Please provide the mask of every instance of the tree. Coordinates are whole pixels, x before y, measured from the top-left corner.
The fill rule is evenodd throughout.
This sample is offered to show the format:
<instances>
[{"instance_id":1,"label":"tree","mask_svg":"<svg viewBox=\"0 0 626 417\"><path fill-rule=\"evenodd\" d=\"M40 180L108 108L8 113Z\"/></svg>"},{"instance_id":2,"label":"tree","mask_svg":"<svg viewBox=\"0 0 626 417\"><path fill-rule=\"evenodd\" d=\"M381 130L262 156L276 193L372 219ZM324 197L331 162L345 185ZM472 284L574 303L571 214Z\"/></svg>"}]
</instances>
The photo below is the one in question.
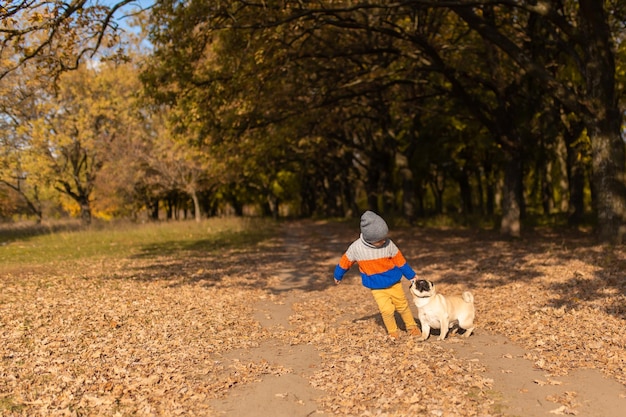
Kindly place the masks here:
<instances>
[{"instance_id":1,"label":"tree","mask_svg":"<svg viewBox=\"0 0 626 417\"><path fill-rule=\"evenodd\" d=\"M195 221L201 221L202 213L200 197L202 192L209 191L214 191L222 184L228 181L228 176L225 172L223 163L218 156L210 151L207 144L190 143L189 138L190 131L178 129L174 127L165 112L161 111L153 115L156 136L150 138L149 143L145 143L141 153L135 155L140 162L145 175L141 180L147 187L165 194L174 191L181 191L190 197L193 203Z\"/></svg>"},{"instance_id":2,"label":"tree","mask_svg":"<svg viewBox=\"0 0 626 417\"><path fill-rule=\"evenodd\" d=\"M28 168L31 172L42 172L53 185L56 190L69 197L78 205L82 221L88 225L92 220L92 197L98 175L103 167L109 160L110 150L116 140L121 136L127 135L133 124L134 95L136 90L132 85L134 78L127 75L128 67L100 64L92 68L82 68L62 76L59 82L59 90L57 95L44 102L38 103L40 117L30 122L28 128L30 144L36 151L37 157Z\"/></svg>"},{"instance_id":3,"label":"tree","mask_svg":"<svg viewBox=\"0 0 626 417\"><path fill-rule=\"evenodd\" d=\"M514 10L518 7L531 15L535 15L551 25L552 30L559 35L558 39L562 44L561 50L578 74L581 83L572 83L572 79L559 80L544 66L533 60L515 40L508 37L478 14L478 9L474 3L471 7L460 5L452 8L474 30L487 40L497 46L515 61L520 68L537 80L567 108L578 115L584 123L592 145L593 184L599 239L622 244L626 234L626 185L624 176L626 172L626 150L621 133L621 117L616 90L616 74L613 35L608 21L609 17L604 2L592 0L581 0L576 2L565 2L559 6L558 2L525 3L520 5L514 2L501 2Z\"/></svg>"},{"instance_id":4,"label":"tree","mask_svg":"<svg viewBox=\"0 0 626 417\"><path fill-rule=\"evenodd\" d=\"M34 69L25 67L18 69L6 77L0 85L0 182L18 194L38 223L43 219L43 199L48 193L48 184L40 171L29 169L35 156L30 145L30 139L24 127L40 116L37 109L37 103L46 97L45 90L46 78L38 76Z\"/></svg>"}]
</instances>

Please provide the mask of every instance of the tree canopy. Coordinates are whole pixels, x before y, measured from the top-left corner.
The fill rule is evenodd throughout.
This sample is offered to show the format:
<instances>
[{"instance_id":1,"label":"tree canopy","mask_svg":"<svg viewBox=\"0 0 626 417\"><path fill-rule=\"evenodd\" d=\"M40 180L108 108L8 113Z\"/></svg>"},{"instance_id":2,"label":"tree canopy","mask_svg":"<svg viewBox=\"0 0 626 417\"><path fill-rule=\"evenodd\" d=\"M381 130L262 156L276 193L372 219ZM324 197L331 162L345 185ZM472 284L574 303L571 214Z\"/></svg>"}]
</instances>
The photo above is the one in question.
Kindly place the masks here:
<instances>
[{"instance_id":1,"label":"tree canopy","mask_svg":"<svg viewBox=\"0 0 626 417\"><path fill-rule=\"evenodd\" d=\"M130 148L138 151L131 188L125 193L133 206L157 209L161 200L172 211L182 196L196 217L231 210L238 215L252 209L268 215L351 216L366 208L416 221L432 214L493 218L504 235L519 236L525 219L531 215L562 216L573 226L580 225L590 213L602 241L622 242L626 231L626 154L622 131L625 72L624 28L626 9L623 2L586 0L470 1L355 2L245 1L213 2L160 0L136 19L151 43L137 69L144 93L138 122L144 129ZM127 0L103 4L75 1L68 4L11 2L2 8L2 84L11 84L11 74L33 68L53 79L96 51L107 50L103 58L125 57L124 40L111 17L133 3Z\"/></svg>"}]
</instances>

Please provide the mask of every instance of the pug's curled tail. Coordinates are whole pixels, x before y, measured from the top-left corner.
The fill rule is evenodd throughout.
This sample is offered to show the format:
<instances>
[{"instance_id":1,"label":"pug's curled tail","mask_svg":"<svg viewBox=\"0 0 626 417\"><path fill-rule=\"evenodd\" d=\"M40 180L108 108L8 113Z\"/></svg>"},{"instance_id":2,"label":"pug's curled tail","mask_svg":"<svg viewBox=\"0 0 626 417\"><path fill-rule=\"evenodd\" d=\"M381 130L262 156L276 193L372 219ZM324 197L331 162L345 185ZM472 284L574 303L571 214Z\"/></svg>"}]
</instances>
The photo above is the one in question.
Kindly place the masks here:
<instances>
[{"instance_id":1,"label":"pug's curled tail","mask_svg":"<svg viewBox=\"0 0 626 417\"><path fill-rule=\"evenodd\" d=\"M472 293L468 291L464 291L462 295L463 300L468 303L472 303L474 302L474 298Z\"/></svg>"}]
</instances>

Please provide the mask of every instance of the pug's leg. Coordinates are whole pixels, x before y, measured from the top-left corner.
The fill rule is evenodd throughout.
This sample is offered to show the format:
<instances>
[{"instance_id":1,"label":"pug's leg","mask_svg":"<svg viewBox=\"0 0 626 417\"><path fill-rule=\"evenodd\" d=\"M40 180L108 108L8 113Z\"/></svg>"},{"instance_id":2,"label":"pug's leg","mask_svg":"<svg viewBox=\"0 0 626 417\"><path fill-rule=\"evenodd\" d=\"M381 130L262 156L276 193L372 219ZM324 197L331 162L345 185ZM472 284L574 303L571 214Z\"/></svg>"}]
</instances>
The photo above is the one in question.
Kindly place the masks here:
<instances>
[{"instance_id":1,"label":"pug's leg","mask_svg":"<svg viewBox=\"0 0 626 417\"><path fill-rule=\"evenodd\" d=\"M426 321L424 320L420 320L422 329L422 334L418 340L423 341L424 341L429 337L430 333L430 327Z\"/></svg>"},{"instance_id":2,"label":"pug's leg","mask_svg":"<svg viewBox=\"0 0 626 417\"><path fill-rule=\"evenodd\" d=\"M475 328L476 327L472 326L468 328L467 328L465 332L462 336L466 338L468 338L472 333Z\"/></svg>"},{"instance_id":3,"label":"pug's leg","mask_svg":"<svg viewBox=\"0 0 626 417\"><path fill-rule=\"evenodd\" d=\"M465 337L469 337L475 328L474 324L473 323L474 319L474 315L472 314L470 315L465 317L459 322L459 326L464 329L465 329L465 333L461 336Z\"/></svg>"},{"instance_id":4,"label":"pug's leg","mask_svg":"<svg viewBox=\"0 0 626 417\"><path fill-rule=\"evenodd\" d=\"M446 315L440 319L440 335L437 340L444 340L448 332L449 328L449 319Z\"/></svg>"}]
</instances>

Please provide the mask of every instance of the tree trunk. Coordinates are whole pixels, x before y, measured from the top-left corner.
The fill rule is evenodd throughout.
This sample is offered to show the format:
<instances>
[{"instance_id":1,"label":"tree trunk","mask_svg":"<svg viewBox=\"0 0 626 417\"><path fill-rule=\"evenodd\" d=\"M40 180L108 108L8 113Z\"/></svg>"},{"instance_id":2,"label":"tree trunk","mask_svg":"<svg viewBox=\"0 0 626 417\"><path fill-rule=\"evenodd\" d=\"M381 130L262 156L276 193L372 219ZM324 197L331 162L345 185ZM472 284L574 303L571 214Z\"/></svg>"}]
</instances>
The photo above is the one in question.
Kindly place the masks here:
<instances>
[{"instance_id":1,"label":"tree trunk","mask_svg":"<svg viewBox=\"0 0 626 417\"><path fill-rule=\"evenodd\" d=\"M234 210L235 216L239 217L243 217L243 205L237 198L233 198L232 200L231 198L231 204Z\"/></svg>"},{"instance_id":2,"label":"tree trunk","mask_svg":"<svg viewBox=\"0 0 626 417\"><path fill-rule=\"evenodd\" d=\"M150 212L150 218L153 220L158 220L159 218L159 200L160 199L156 198L155 199L151 201L150 200L148 204L151 209Z\"/></svg>"},{"instance_id":3,"label":"tree trunk","mask_svg":"<svg viewBox=\"0 0 626 417\"><path fill-rule=\"evenodd\" d=\"M570 186L569 181L569 177L567 169L568 164L567 159L567 151L565 142L563 139L563 135L558 135L556 138L557 142L555 150L556 150L556 159L558 167L558 188L560 192L560 198L558 208L559 213L569 213L569 200L568 198Z\"/></svg>"},{"instance_id":4,"label":"tree trunk","mask_svg":"<svg viewBox=\"0 0 626 417\"><path fill-rule=\"evenodd\" d=\"M274 196L270 194L267 197L267 207L273 219L278 219L279 215L279 199L275 196Z\"/></svg>"},{"instance_id":5,"label":"tree trunk","mask_svg":"<svg viewBox=\"0 0 626 417\"><path fill-rule=\"evenodd\" d=\"M626 187L624 181L624 175L626 167L626 152L620 131L622 119L615 92L615 61L609 28L603 2L595 0L579 0L579 13L580 27L585 39L586 64L583 69L587 90L590 114L585 116L585 123L591 143L591 153L593 170L592 179L595 196L594 204L596 209L598 238L603 242L623 243L626 232Z\"/></svg>"},{"instance_id":6,"label":"tree trunk","mask_svg":"<svg viewBox=\"0 0 626 417\"><path fill-rule=\"evenodd\" d=\"M194 215L196 223L201 221L201 211L200 204L197 192L195 190L191 190L190 193L194 206Z\"/></svg>"},{"instance_id":7,"label":"tree trunk","mask_svg":"<svg viewBox=\"0 0 626 417\"><path fill-rule=\"evenodd\" d=\"M552 173L553 165L552 161L548 160L542 165L538 171L541 173L540 179L541 195L541 202L542 208L544 215L548 215L552 214L555 205L554 200L553 184L553 180Z\"/></svg>"},{"instance_id":8,"label":"tree trunk","mask_svg":"<svg viewBox=\"0 0 626 417\"><path fill-rule=\"evenodd\" d=\"M469 178L469 174L466 169L462 168L458 174L457 181L459 185L459 189L461 200L462 205L461 210L464 215L469 215L473 214L474 209L472 199L472 191Z\"/></svg>"},{"instance_id":9,"label":"tree trunk","mask_svg":"<svg viewBox=\"0 0 626 417\"><path fill-rule=\"evenodd\" d=\"M511 155L508 163L505 168L505 172L502 195L502 217L500 227L501 234L513 237L520 237L521 233L522 194L522 168L521 157L518 155Z\"/></svg>"},{"instance_id":10,"label":"tree trunk","mask_svg":"<svg viewBox=\"0 0 626 417\"><path fill-rule=\"evenodd\" d=\"M169 220L173 219L174 215L174 202L172 197L171 195L166 198L165 203L166 201L166 218Z\"/></svg>"},{"instance_id":11,"label":"tree trunk","mask_svg":"<svg viewBox=\"0 0 626 417\"><path fill-rule=\"evenodd\" d=\"M586 39L586 63L584 71L591 114L584 118L592 145L593 186L596 198L595 205L597 217L597 231L600 241L622 244L626 235L626 189L624 176L626 171L626 150L621 134L621 122L622 118L615 92L615 65L611 37L603 2L595 0L579 0L579 18L582 31Z\"/></svg>"},{"instance_id":12,"label":"tree trunk","mask_svg":"<svg viewBox=\"0 0 626 417\"><path fill-rule=\"evenodd\" d=\"M584 196L585 178L584 151L579 143L577 146L576 141L583 130L581 126L575 126L565 131L564 138L566 144L567 166L567 173L569 197L568 206L568 224L573 227L581 224L584 214Z\"/></svg>"},{"instance_id":13,"label":"tree trunk","mask_svg":"<svg viewBox=\"0 0 626 417\"><path fill-rule=\"evenodd\" d=\"M485 181L485 208L487 216L493 216L495 209L496 185L496 181L494 178L494 174L492 164L488 158L483 162L483 166Z\"/></svg>"},{"instance_id":14,"label":"tree trunk","mask_svg":"<svg viewBox=\"0 0 626 417\"><path fill-rule=\"evenodd\" d=\"M432 192L435 199L435 210L436 214L444 214L444 205L443 198L445 187L445 174L438 168L433 168L430 179L429 184Z\"/></svg>"},{"instance_id":15,"label":"tree trunk","mask_svg":"<svg viewBox=\"0 0 626 417\"><path fill-rule=\"evenodd\" d=\"M83 200L79 202L80 207L80 211L81 221L83 225L91 225L92 215L89 201L87 200Z\"/></svg>"},{"instance_id":16,"label":"tree trunk","mask_svg":"<svg viewBox=\"0 0 626 417\"><path fill-rule=\"evenodd\" d=\"M410 168L408 163L408 159L405 155L399 154L396 157L396 162L398 167L401 180L402 194L402 205L401 210L404 217L411 223L415 220L415 183L413 173Z\"/></svg>"},{"instance_id":17,"label":"tree trunk","mask_svg":"<svg viewBox=\"0 0 626 417\"><path fill-rule=\"evenodd\" d=\"M624 183L625 154L624 145L620 135L613 132L606 132L607 126L597 126L597 130L592 137L593 183L596 200L595 205L598 223L597 232L601 241L622 244L626 235L626 189Z\"/></svg>"}]
</instances>

